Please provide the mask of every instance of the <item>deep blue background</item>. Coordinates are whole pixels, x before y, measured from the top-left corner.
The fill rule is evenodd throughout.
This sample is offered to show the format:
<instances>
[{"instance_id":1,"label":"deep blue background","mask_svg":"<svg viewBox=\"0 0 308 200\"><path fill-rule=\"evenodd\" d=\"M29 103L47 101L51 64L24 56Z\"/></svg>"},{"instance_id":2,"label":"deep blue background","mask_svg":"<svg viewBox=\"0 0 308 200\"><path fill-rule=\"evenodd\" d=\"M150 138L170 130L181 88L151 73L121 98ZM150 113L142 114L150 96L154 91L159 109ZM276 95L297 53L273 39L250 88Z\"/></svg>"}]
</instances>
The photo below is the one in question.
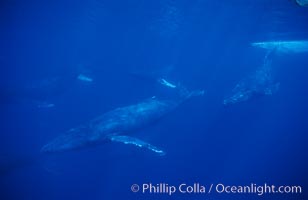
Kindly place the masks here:
<instances>
[{"instance_id":1,"label":"deep blue background","mask_svg":"<svg viewBox=\"0 0 308 200\"><path fill-rule=\"evenodd\" d=\"M222 101L238 81L261 66L266 51L249 46L251 42L271 40L289 40L308 39L308 9L299 7L294 2L286 0L223 0L219 1L161 0L150 1L140 0L39 1L3 0L0 4L0 78L1 89L0 160L2 173L0 179L0 199L58 199L169 199L168 195L150 195L134 194L129 190L132 183L163 183L174 184L199 182L206 185L220 182L233 185L245 185L251 183L285 185L300 185L307 190L307 182L308 84L307 53L276 55L273 61L274 78L281 83L280 91L273 96L261 98L229 107L223 107ZM192 89L206 89L206 96L191 99L157 123L139 132L141 138L165 149L168 154L164 157L158 157L148 152L132 147L114 144L63 154L43 157L39 154L40 148L54 137L111 109L135 103L156 94L158 89L143 76L163 75ZM175 199L259 199L258 195L174 195ZM304 195L264 195L270 199L304 199ZM94 79L89 85L76 80L78 73L85 73ZM39 82L58 77L56 86L39 88ZM48 101L57 105L52 108L38 108L35 101ZM37 87L29 93L30 86Z\"/></svg>"}]
</instances>

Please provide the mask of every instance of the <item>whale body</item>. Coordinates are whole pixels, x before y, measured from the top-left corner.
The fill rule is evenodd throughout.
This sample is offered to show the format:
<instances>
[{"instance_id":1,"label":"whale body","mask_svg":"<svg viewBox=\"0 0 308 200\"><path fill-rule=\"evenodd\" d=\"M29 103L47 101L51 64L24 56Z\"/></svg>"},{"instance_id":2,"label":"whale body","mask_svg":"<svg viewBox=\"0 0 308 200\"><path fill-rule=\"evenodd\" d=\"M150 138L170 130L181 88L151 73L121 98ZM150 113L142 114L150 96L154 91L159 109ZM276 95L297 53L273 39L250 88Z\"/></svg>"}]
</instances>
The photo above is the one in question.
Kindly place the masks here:
<instances>
[{"instance_id":1,"label":"whale body","mask_svg":"<svg viewBox=\"0 0 308 200\"><path fill-rule=\"evenodd\" d=\"M240 81L232 90L230 95L225 98L223 102L224 105L229 105L241 102L247 101L255 97L269 95L275 94L274 93L279 89L280 83L275 83L272 77L271 57L275 52L276 51L271 51L265 56L264 60L264 64L254 72L254 73Z\"/></svg>"},{"instance_id":2,"label":"whale body","mask_svg":"<svg viewBox=\"0 0 308 200\"><path fill-rule=\"evenodd\" d=\"M42 148L42 152L46 152L50 153L67 151L77 149L83 148L108 142L120 142L124 144L129 144L148 149L160 155L165 155L164 151L157 147L139 139L130 136L143 127L157 120L178 106L184 101L193 96L203 95L203 91L189 92L182 90L179 98L175 100L167 99L160 99L153 97L136 104L123 107L117 108L101 115L85 124L69 130L64 134L56 138L47 144Z\"/></svg>"}]
</instances>

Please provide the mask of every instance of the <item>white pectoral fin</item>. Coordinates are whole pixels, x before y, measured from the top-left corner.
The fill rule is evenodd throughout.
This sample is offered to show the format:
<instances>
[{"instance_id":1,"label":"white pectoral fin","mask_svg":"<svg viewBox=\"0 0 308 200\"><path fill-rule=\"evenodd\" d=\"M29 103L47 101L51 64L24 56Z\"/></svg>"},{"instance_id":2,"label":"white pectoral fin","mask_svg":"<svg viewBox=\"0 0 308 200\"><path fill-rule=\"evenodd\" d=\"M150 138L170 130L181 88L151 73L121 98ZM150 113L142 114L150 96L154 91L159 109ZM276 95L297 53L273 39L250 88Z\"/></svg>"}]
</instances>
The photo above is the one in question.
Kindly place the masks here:
<instances>
[{"instance_id":1,"label":"white pectoral fin","mask_svg":"<svg viewBox=\"0 0 308 200\"><path fill-rule=\"evenodd\" d=\"M125 136L113 135L115 136L110 136L109 138L111 141L118 142L125 144L129 144L134 145L141 148L145 148L154 152L161 156L165 155L165 152L161 149L146 142L133 137Z\"/></svg>"},{"instance_id":2,"label":"white pectoral fin","mask_svg":"<svg viewBox=\"0 0 308 200\"><path fill-rule=\"evenodd\" d=\"M158 81L160 84L173 89L177 87L176 85L170 82L163 78L159 78Z\"/></svg>"}]
</instances>

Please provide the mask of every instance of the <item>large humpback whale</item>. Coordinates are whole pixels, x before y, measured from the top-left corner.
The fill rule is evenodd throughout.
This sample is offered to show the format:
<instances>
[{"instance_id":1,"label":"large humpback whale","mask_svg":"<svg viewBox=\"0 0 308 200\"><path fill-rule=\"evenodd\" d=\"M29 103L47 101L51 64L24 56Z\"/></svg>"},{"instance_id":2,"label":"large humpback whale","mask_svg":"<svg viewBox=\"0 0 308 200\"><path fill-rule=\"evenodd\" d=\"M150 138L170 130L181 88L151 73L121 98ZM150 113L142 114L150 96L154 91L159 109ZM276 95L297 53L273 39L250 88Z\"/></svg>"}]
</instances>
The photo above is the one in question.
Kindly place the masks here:
<instances>
[{"instance_id":1,"label":"large humpback whale","mask_svg":"<svg viewBox=\"0 0 308 200\"><path fill-rule=\"evenodd\" d=\"M225 105L229 105L237 103L246 101L258 96L271 95L276 92L279 88L279 83L274 82L272 75L272 65L271 67L272 60L271 58L275 52L275 50L272 50L265 56L263 65L259 68L251 75L245 78L238 83L233 89L230 95L224 99L223 104Z\"/></svg>"},{"instance_id":2,"label":"large humpback whale","mask_svg":"<svg viewBox=\"0 0 308 200\"><path fill-rule=\"evenodd\" d=\"M162 99L155 97L150 98L136 104L117 108L101 115L85 124L69 130L64 134L59 136L47 144L42 148L42 152L60 152L83 148L108 142L118 142L126 144L130 144L147 149L164 156L165 152L159 148L146 142L131 136L132 135L141 128L155 121L174 109L186 100L193 96L203 95L204 91L196 91L190 92L183 88L177 88L177 93L176 98L169 99L171 98Z\"/></svg>"}]
</instances>

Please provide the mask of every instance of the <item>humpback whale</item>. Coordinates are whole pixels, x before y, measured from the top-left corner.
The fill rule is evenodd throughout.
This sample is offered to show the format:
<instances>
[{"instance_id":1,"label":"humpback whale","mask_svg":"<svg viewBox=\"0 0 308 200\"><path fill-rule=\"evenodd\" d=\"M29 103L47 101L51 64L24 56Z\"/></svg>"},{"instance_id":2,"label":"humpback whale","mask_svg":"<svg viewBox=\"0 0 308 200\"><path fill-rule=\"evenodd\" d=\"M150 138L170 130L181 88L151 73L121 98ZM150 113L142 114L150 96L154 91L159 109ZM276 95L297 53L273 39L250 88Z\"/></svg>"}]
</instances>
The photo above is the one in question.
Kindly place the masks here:
<instances>
[{"instance_id":1,"label":"humpback whale","mask_svg":"<svg viewBox=\"0 0 308 200\"><path fill-rule=\"evenodd\" d=\"M258 96L271 95L275 93L279 88L280 84L273 81L272 74L271 60L270 56L275 53L275 49L271 51L265 56L263 65L258 69L251 75L245 78L238 83L233 89L230 96L226 97L223 102L224 105L229 105L237 103L246 101Z\"/></svg>"},{"instance_id":2,"label":"humpback whale","mask_svg":"<svg viewBox=\"0 0 308 200\"><path fill-rule=\"evenodd\" d=\"M162 99L155 97L150 98L136 104L117 108L108 112L107 112L85 124L69 130L65 133L57 137L53 140L42 147L41 152L51 153L60 152L89 147L90 146L102 144L108 142L119 142L124 144L128 144L147 149L160 155L164 155L166 153L161 149L151 144L131 136L137 131L143 127L157 120L178 106L186 100L194 96L204 95L204 91L196 91L190 92L184 88L179 88L175 99L170 98Z\"/></svg>"},{"instance_id":3,"label":"humpback whale","mask_svg":"<svg viewBox=\"0 0 308 200\"><path fill-rule=\"evenodd\" d=\"M291 40L289 41L275 41L257 42L252 43L250 44L254 47L257 47L265 49L270 50L270 51L275 49L275 51L285 53L295 53L308 52L308 41L306 40Z\"/></svg>"}]
</instances>

